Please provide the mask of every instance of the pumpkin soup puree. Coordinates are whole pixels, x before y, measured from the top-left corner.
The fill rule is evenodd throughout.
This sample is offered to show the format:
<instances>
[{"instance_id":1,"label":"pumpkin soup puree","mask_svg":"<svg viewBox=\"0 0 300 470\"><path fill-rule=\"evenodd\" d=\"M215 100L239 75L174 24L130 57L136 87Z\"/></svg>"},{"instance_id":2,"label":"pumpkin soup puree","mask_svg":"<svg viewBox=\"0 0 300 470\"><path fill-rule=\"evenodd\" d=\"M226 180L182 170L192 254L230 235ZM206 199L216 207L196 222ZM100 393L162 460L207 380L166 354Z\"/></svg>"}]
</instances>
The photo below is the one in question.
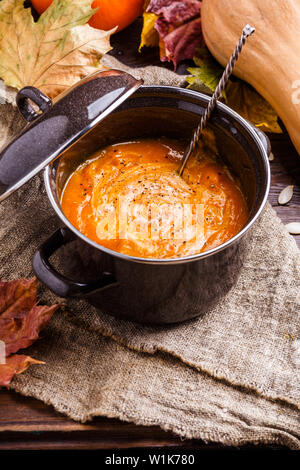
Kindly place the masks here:
<instances>
[{"instance_id":1,"label":"pumpkin soup puree","mask_svg":"<svg viewBox=\"0 0 300 470\"><path fill-rule=\"evenodd\" d=\"M179 163L184 151L183 143L164 138L160 139L148 139L112 145L99 152L78 168L70 177L65 186L61 200L62 208L67 218L79 231L90 239L112 250L137 257L162 259L193 255L217 246L227 241L240 231L247 221L248 213L246 202L239 186L227 169L216 157L212 150L199 150L197 157L191 157L181 178L177 172Z\"/></svg>"}]
</instances>

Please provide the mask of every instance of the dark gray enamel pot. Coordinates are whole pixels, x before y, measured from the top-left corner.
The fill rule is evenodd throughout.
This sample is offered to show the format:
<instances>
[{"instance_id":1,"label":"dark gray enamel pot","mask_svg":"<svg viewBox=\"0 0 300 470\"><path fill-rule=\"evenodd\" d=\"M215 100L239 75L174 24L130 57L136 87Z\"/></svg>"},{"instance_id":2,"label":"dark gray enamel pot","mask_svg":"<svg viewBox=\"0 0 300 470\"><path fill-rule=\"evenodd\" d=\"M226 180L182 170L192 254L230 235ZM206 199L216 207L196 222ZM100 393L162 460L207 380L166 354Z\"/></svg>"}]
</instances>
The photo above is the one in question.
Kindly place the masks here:
<instances>
[{"instance_id":1,"label":"dark gray enamel pot","mask_svg":"<svg viewBox=\"0 0 300 470\"><path fill-rule=\"evenodd\" d=\"M47 167L44 174L47 193L53 207L64 225L45 242L36 253L33 264L37 277L55 293L62 297L84 298L102 312L124 319L151 324L166 324L184 321L207 313L235 285L243 263L251 230L262 211L267 199L270 183L270 173L268 156L269 146L267 137L223 104L219 104L213 115L210 125L215 133L220 154L240 181L249 206L250 215L246 226L232 239L215 249L189 257L163 260L135 258L109 250L88 239L72 226L62 212L59 200L63 186L74 169L101 147L114 143L145 137L166 136L189 139L208 101L208 96L184 89L160 86L141 87L141 88L51 165ZM59 249L61 253L59 270L55 268L49 259Z\"/></svg>"}]
</instances>

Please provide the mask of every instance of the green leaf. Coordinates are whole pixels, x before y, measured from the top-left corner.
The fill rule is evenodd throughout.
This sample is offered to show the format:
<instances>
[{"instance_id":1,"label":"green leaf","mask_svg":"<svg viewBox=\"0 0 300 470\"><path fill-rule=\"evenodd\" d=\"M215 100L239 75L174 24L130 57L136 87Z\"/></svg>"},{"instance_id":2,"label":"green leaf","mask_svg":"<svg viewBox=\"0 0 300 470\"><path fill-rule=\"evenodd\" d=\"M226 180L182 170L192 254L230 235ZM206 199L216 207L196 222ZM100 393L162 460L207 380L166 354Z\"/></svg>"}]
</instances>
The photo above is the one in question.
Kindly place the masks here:
<instances>
[{"instance_id":1,"label":"green leaf","mask_svg":"<svg viewBox=\"0 0 300 470\"><path fill-rule=\"evenodd\" d=\"M268 102L249 85L245 82L233 76L229 81L223 95L223 99L227 105L258 127L265 131L270 132L278 133L282 132L278 122L278 116ZM214 92L222 75L224 70L215 60L210 53L207 48L200 50L194 60L197 67L192 67L187 70L192 74L185 79L189 83L188 87L202 92L206 90L210 93Z\"/></svg>"},{"instance_id":2,"label":"green leaf","mask_svg":"<svg viewBox=\"0 0 300 470\"><path fill-rule=\"evenodd\" d=\"M219 82L224 70L215 60L209 52L207 48L202 49L198 50L198 54L197 57L194 57L194 61L197 67L191 67L187 70L192 74L186 78L186 79L189 84L189 88L198 89L202 88L204 84L213 94ZM225 91L223 95L225 99L226 97Z\"/></svg>"}]
</instances>

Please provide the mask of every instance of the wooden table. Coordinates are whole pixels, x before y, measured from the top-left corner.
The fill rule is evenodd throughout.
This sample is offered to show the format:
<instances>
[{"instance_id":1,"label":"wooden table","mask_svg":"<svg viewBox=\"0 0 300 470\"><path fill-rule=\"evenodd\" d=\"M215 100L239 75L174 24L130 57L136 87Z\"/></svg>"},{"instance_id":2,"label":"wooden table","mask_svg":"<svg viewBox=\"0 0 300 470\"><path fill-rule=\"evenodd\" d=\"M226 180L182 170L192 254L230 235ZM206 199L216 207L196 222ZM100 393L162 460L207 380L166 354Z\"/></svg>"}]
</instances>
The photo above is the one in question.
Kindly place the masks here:
<instances>
[{"instance_id":1,"label":"wooden table","mask_svg":"<svg viewBox=\"0 0 300 470\"><path fill-rule=\"evenodd\" d=\"M50 407L37 400L23 397L11 391L0 390L0 449L104 449L167 446L182 447L192 449L202 449L215 448L217 445L208 445L200 441L183 441L170 433L166 433L157 427L142 427L112 419L96 418L92 423L86 424L77 423L56 412ZM269 199L279 216L285 224L294 221L300 221L300 159L291 143L287 134L271 136L272 147L275 159L271 162L272 178L272 185ZM132 66L140 66L159 63L157 50L150 49L139 55L137 51L139 34L141 22L137 21L133 26L113 37L112 41L113 49L112 54L125 63ZM286 206L278 206L277 199L280 191L289 184L295 184L294 196L291 202ZM300 248L300 235L295 238ZM182 65L178 72L185 72Z\"/></svg>"}]
</instances>

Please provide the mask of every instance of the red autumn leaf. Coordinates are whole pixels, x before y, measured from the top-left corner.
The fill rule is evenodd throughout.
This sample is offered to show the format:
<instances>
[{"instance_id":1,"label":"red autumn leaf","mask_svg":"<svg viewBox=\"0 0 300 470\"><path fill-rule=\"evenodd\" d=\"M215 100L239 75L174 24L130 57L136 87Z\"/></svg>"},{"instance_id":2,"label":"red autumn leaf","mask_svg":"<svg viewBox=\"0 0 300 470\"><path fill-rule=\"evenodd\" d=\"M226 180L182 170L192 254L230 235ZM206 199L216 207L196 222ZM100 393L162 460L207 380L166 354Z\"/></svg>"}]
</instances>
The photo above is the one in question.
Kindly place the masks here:
<instances>
[{"instance_id":1,"label":"red autumn leaf","mask_svg":"<svg viewBox=\"0 0 300 470\"><path fill-rule=\"evenodd\" d=\"M7 385L15 373L21 373L32 364L41 362L27 356L19 355L10 355L21 349L27 348L35 342L39 337L39 333L49 321L55 311L60 306L56 304L50 307L38 305L36 299L38 283L36 278L28 280L22 279L6 282L0 281L0 340L4 342L5 346L6 364L0 364L0 385Z\"/></svg>"},{"instance_id":2,"label":"red autumn leaf","mask_svg":"<svg viewBox=\"0 0 300 470\"><path fill-rule=\"evenodd\" d=\"M195 56L196 50L204 45L202 34L200 15L201 9L201 0L150 0L146 12L157 15L157 19L155 24L155 28L159 35L160 53L162 61L168 61L172 60L176 69L179 62L186 59L191 59Z\"/></svg>"},{"instance_id":3,"label":"red autumn leaf","mask_svg":"<svg viewBox=\"0 0 300 470\"><path fill-rule=\"evenodd\" d=\"M19 374L25 371L30 365L35 364L43 364L43 362L34 359L28 356L15 354L6 359L6 364L0 364L0 386L8 387L9 383L15 374Z\"/></svg>"},{"instance_id":4,"label":"red autumn leaf","mask_svg":"<svg viewBox=\"0 0 300 470\"><path fill-rule=\"evenodd\" d=\"M189 59L193 59L195 55L196 51L199 47L203 47L204 41L202 38L201 19L197 18L175 29L163 38L166 56L160 60L172 60L174 64L176 70L178 63L184 60Z\"/></svg>"},{"instance_id":5,"label":"red autumn leaf","mask_svg":"<svg viewBox=\"0 0 300 470\"><path fill-rule=\"evenodd\" d=\"M36 278L26 280L28 279L21 279L14 281L7 282L3 281L0 281L0 315L13 305L20 299L23 303L23 308L28 308L27 305L32 306L32 296L35 299L37 287L37 282ZM26 305L26 300L28 302Z\"/></svg>"},{"instance_id":6,"label":"red autumn leaf","mask_svg":"<svg viewBox=\"0 0 300 470\"><path fill-rule=\"evenodd\" d=\"M38 337L40 331L48 322L59 305L53 305L52 307L44 306L40 306L36 304L37 285L38 287L37 279L26 280L21 278L20 280L7 282L0 282L0 339L5 343L7 356L20 350L29 347Z\"/></svg>"},{"instance_id":7,"label":"red autumn leaf","mask_svg":"<svg viewBox=\"0 0 300 470\"><path fill-rule=\"evenodd\" d=\"M148 11L162 16L166 23L168 23L173 26L177 26L182 24L187 21L200 15L201 0L150 0L147 10Z\"/></svg>"}]
</instances>

